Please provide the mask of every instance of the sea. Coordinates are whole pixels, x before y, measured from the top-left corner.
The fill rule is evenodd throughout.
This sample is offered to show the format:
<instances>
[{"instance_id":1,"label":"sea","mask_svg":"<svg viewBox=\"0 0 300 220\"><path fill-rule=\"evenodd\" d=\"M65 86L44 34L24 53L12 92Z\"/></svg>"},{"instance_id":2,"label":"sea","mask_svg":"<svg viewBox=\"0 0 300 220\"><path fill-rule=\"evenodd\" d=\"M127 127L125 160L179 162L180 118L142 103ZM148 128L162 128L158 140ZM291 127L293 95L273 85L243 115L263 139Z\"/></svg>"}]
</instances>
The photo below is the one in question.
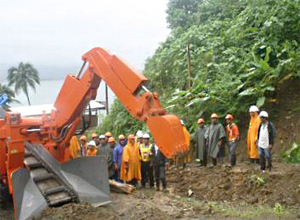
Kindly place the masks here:
<instances>
[{"instance_id":1,"label":"sea","mask_svg":"<svg viewBox=\"0 0 300 220\"><path fill-rule=\"evenodd\" d=\"M64 80L60 80L41 80L40 85L36 85L36 91L32 90L32 88L29 92L29 95L31 103L31 105L33 105L54 104L55 101L58 95L63 84ZM11 107L28 106L27 98L26 97L24 93L20 92L19 94L16 94L16 98L19 102L20 103L15 102L10 104ZM96 101L105 101L105 83L101 83L99 87L96 99ZM113 92L109 89L108 90L108 94L109 106L114 102L115 96Z\"/></svg>"}]
</instances>

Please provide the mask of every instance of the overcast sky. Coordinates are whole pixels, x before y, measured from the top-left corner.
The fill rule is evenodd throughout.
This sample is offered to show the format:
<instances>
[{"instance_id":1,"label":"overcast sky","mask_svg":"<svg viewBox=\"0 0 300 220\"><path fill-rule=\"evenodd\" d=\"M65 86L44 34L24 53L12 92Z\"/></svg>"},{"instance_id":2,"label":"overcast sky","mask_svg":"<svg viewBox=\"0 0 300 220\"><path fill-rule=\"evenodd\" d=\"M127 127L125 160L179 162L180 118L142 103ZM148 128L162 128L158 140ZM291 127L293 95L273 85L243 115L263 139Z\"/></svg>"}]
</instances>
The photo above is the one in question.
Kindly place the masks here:
<instances>
[{"instance_id":1,"label":"overcast sky","mask_svg":"<svg viewBox=\"0 0 300 220\"><path fill-rule=\"evenodd\" d=\"M166 9L168 0L15 0L11 1L1 1L0 11L0 80L6 79L7 69L12 66L16 66L20 61L32 63L38 70L42 79L64 78L67 73L76 73L82 64L81 55L94 47L103 47L121 56L136 68L142 70L146 58L153 54L159 43L165 40L169 32L166 22Z\"/></svg>"}]
</instances>

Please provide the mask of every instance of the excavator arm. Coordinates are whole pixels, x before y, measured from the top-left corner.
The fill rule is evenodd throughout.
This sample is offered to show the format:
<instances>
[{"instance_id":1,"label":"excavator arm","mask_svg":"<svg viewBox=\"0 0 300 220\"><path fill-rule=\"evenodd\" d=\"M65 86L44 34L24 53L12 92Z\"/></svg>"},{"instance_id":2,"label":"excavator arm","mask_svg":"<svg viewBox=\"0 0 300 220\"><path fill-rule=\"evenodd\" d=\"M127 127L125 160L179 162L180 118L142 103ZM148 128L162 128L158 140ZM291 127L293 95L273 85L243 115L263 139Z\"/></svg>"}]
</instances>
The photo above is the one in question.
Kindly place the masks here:
<instances>
[{"instance_id":1,"label":"excavator arm","mask_svg":"<svg viewBox=\"0 0 300 220\"><path fill-rule=\"evenodd\" d=\"M162 108L157 94L149 91L145 86L147 82L147 78L132 68L127 64L118 56L109 54L107 51L101 48L95 48L84 54L82 58L87 67L81 78L68 75L57 99L54 105L56 109L56 116L52 123L59 129L71 124L78 118L90 100L95 98L99 85L102 79L106 83L129 112L133 116L138 120L143 121L147 124L152 135L157 144L166 157L170 158L180 153L185 153L188 149L185 141L182 127L179 118L174 115L170 115Z\"/></svg>"},{"instance_id":2,"label":"excavator arm","mask_svg":"<svg viewBox=\"0 0 300 220\"><path fill-rule=\"evenodd\" d=\"M158 94L148 91L146 87L147 78L132 68L116 55L112 55L100 48L95 48L83 55L84 66L77 76L67 75L50 115L43 113L39 116L27 117L22 117L21 113L2 111L0 119L0 184L8 187L14 199L15 215L17 219L30 219L46 207L54 207L67 203L86 202L98 205L109 202L108 170L105 156L87 157L81 157L70 160L68 156L69 151L68 145L80 121L81 115L90 101L96 98L97 90L102 80L106 83L129 112L137 119L146 123L157 145L166 157L170 158L188 151L188 147L185 141L183 130L179 118L174 115L167 114L159 102Z\"/></svg>"}]
</instances>

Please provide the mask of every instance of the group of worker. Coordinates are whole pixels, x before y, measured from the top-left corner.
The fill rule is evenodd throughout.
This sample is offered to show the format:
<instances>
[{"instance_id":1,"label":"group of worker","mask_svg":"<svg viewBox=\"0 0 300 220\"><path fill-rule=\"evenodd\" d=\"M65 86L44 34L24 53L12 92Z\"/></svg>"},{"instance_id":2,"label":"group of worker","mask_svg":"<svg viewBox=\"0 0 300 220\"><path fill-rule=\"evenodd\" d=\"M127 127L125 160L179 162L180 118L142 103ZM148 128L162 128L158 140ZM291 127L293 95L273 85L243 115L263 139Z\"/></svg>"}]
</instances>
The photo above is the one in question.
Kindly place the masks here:
<instances>
[{"instance_id":1,"label":"group of worker","mask_svg":"<svg viewBox=\"0 0 300 220\"><path fill-rule=\"evenodd\" d=\"M166 189L165 167L169 165L167 160L156 145L150 142L150 135L141 131L138 131L135 136L131 134L126 138L122 134L118 136L118 145L115 139L109 131L104 135L98 135L94 133L92 136L92 140L88 142L87 136L81 136L80 139L81 144L80 151L81 156L93 156L100 155L105 156L107 161L109 178L117 181L131 184L136 186L140 181L142 187L146 187L146 184L149 183L150 188L154 188L154 179L156 183L156 189L160 191L160 183L162 183L163 189Z\"/></svg>"},{"instance_id":2,"label":"group of worker","mask_svg":"<svg viewBox=\"0 0 300 220\"><path fill-rule=\"evenodd\" d=\"M227 114L225 118L226 122L225 128L218 121L218 115L214 112L211 116L211 124L206 127L204 123L204 118L199 118L198 123L199 127L195 135L195 140L197 148L197 157L200 161L200 166L206 166L209 159L211 160L213 165L217 165L218 158L222 164L224 161L226 144L228 147L228 154L230 165L231 167L236 165L236 151L240 138L240 134L238 126L233 122L234 118L232 114ZM260 168L263 173L266 169L266 162L268 163L267 167L271 172L272 168L272 148L274 144L275 130L273 123L268 120L269 117L267 111L261 111L255 106L251 106L249 110L250 120L247 139L248 153L249 159L251 163L260 163Z\"/></svg>"},{"instance_id":3,"label":"group of worker","mask_svg":"<svg viewBox=\"0 0 300 220\"><path fill-rule=\"evenodd\" d=\"M151 143L149 134L138 131L135 136L131 134L126 138L122 134L118 136L118 143L110 132L100 136L94 133L90 142L86 136L80 136L81 147L70 147L75 150L71 150L71 158L77 156L75 151L78 150L80 155L85 156L93 156L100 155L105 156L107 161L109 178L120 182L124 182L136 185L139 181L144 188L148 182L152 189L156 183L156 187L159 191L161 182L164 189L166 188L165 168L170 164L156 145ZM212 166L216 166L218 162L224 163L226 145L228 149L229 166L236 166L236 151L240 138L240 134L238 126L234 122L234 116L228 113L225 118L226 124L225 128L218 120L218 116L215 112L211 116L211 123L207 127L203 118L198 119L198 127L194 138L196 145L197 153L197 157L200 161L200 166L207 166L208 162L212 162ZM272 171L272 148L274 144L275 130L273 123L268 120L269 117L267 111L261 111L255 106L251 106L249 110L250 116L250 120L247 138L248 154L250 163L260 163L261 172L265 172L267 163L267 168ZM175 158L175 164L184 166L191 161L189 153L186 157ZM185 140L187 145L190 146L190 134L184 125L183 121L181 121ZM76 137L73 137L70 143L72 144Z\"/></svg>"}]
</instances>

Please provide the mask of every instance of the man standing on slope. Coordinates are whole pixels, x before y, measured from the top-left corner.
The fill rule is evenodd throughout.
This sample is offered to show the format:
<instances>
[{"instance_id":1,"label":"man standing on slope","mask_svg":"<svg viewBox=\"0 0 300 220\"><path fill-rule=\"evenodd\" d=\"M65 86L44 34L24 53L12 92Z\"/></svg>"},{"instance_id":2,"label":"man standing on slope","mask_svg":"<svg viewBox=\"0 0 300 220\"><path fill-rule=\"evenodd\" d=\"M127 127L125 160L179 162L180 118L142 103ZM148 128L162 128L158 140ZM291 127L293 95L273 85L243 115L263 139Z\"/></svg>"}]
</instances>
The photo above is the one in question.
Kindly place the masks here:
<instances>
[{"instance_id":1,"label":"man standing on slope","mask_svg":"<svg viewBox=\"0 0 300 220\"><path fill-rule=\"evenodd\" d=\"M251 119L250 120L248 132L247 137L248 155L251 163L258 163L259 159L258 150L256 146L256 142L258 134L258 131L259 125L261 121L258 114L259 113L259 109L255 106L251 106L249 110L250 115Z\"/></svg>"},{"instance_id":2,"label":"man standing on slope","mask_svg":"<svg viewBox=\"0 0 300 220\"><path fill-rule=\"evenodd\" d=\"M272 122L268 121L268 113L264 111L261 111L259 115L261 122L258 129L257 146L258 146L259 158L262 173L263 172L265 172L266 164L266 159L268 163L267 169L268 168L270 172L272 169L272 151L271 153L274 144L275 134L275 128Z\"/></svg>"},{"instance_id":3,"label":"man standing on slope","mask_svg":"<svg viewBox=\"0 0 300 220\"><path fill-rule=\"evenodd\" d=\"M200 159L200 166L206 166L207 164L207 151L205 145L205 135L206 129L204 125L204 119L202 118L201 117L198 121L198 126L199 126L195 135L196 148L197 152L197 158Z\"/></svg>"},{"instance_id":4,"label":"man standing on slope","mask_svg":"<svg viewBox=\"0 0 300 220\"><path fill-rule=\"evenodd\" d=\"M226 126L226 131L228 140L229 150L229 161L232 167L236 165L236 148L238 144L239 138L240 140L240 135L239 130L236 124L234 123L233 122L233 115L229 114L228 113L226 117L225 117L227 125Z\"/></svg>"},{"instance_id":5,"label":"man standing on slope","mask_svg":"<svg viewBox=\"0 0 300 220\"><path fill-rule=\"evenodd\" d=\"M215 113L214 112L211 116L211 124L206 131L205 136L206 141L207 153L208 157L212 159L212 162L215 167L217 164L217 156L219 152L220 147L225 143L226 135L224 128L219 122L218 124L218 115Z\"/></svg>"},{"instance_id":6,"label":"man standing on slope","mask_svg":"<svg viewBox=\"0 0 300 220\"><path fill-rule=\"evenodd\" d=\"M114 166L116 173L116 180L119 182L123 182L120 179L120 172L121 168L122 160L123 149L125 145L125 136L123 135L119 135L119 145L118 145L114 148L113 155L113 160Z\"/></svg>"}]
</instances>

